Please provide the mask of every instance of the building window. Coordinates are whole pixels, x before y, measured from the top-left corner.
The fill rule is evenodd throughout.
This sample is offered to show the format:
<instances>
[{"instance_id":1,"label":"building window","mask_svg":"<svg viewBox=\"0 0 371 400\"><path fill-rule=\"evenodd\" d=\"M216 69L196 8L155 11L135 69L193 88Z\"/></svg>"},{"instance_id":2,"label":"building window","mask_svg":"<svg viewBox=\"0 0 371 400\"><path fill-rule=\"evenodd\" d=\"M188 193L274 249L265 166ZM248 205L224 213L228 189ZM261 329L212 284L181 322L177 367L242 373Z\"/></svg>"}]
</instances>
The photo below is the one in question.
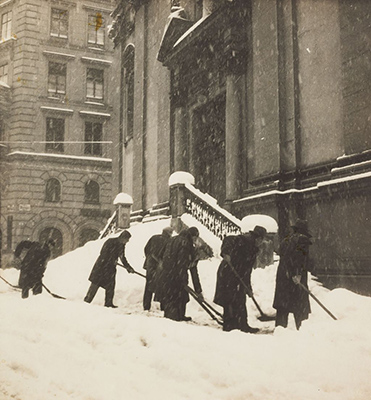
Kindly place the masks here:
<instances>
[{"instance_id":1,"label":"building window","mask_svg":"<svg viewBox=\"0 0 371 400\"><path fill-rule=\"evenodd\" d=\"M46 183L45 201L50 202L58 202L60 201L61 191L61 186L60 182L56 179L54 178L50 178Z\"/></svg>"},{"instance_id":2,"label":"building window","mask_svg":"<svg viewBox=\"0 0 371 400\"><path fill-rule=\"evenodd\" d=\"M95 204L99 203L100 194L100 190L99 185L98 183L92 180L89 180L85 185L85 196L84 200L86 204L87 203Z\"/></svg>"},{"instance_id":3,"label":"building window","mask_svg":"<svg viewBox=\"0 0 371 400\"><path fill-rule=\"evenodd\" d=\"M104 85L103 78L103 70L88 68L87 71L87 93L86 95L88 100L92 100L92 99L100 101L104 100L103 99L103 89Z\"/></svg>"},{"instance_id":4,"label":"building window","mask_svg":"<svg viewBox=\"0 0 371 400\"><path fill-rule=\"evenodd\" d=\"M87 121L85 124L85 144L84 153L91 155L102 155L102 148L101 144L102 138L102 132L103 130L102 123L96 122L91 122Z\"/></svg>"},{"instance_id":5,"label":"building window","mask_svg":"<svg viewBox=\"0 0 371 400\"><path fill-rule=\"evenodd\" d=\"M64 141L65 123L64 119L60 118L46 118L46 151L63 153L64 149Z\"/></svg>"},{"instance_id":6,"label":"building window","mask_svg":"<svg viewBox=\"0 0 371 400\"><path fill-rule=\"evenodd\" d=\"M67 38L68 36L68 11L66 10L52 8L51 19L51 36L56 37L63 38Z\"/></svg>"},{"instance_id":7,"label":"building window","mask_svg":"<svg viewBox=\"0 0 371 400\"><path fill-rule=\"evenodd\" d=\"M3 41L7 40L11 38L11 33L12 15L12 11L11 11L4 13L1 17L1 41Z\"/></svg>"},{"instance_id":8,"label":"building window","mask_svg":"<svg viewBox=\"0 0 371 400\"><path fill-rule=\"evenodd\" d=\"M105 35L105 22L103 17L101 13L97 12L96 14L88 16L88 45L93 45L101 47L105 46L104 45Z\"/></svg>"},{"instance_id":9,"label":"building window","mask_svg":"<svg viewBox=\"0 0 371 400\"><path fill-rule=\"evenodd\" d=\"M4 83L8 84L8 64L6 64L1 66L0 67L0 81L4 82Z\"/></svg>"},{"instance_id":10,"label":"building window","mask_svg":"<svg viewBox=\"0 0 371 400\"><path fill-rule=\"evenodd\" d=\"M125 133L125 141L133 137L134 127L134 47L130 46L126 51L124 55L123 63L124 71L123 70L125 87L124 90L124 99Z\"/></svg>"},{"instance_id":11,"label":"building window","mask_svg":"<svg viewBox=\"0 0 371 400\"><path fill-rule=\"evenodd\" d=\"M66 94L66 73L67 69L66 64L51 62L49 62L48 86L48 93L49 95L58 97Z\"/></svg>"}]
</instances>

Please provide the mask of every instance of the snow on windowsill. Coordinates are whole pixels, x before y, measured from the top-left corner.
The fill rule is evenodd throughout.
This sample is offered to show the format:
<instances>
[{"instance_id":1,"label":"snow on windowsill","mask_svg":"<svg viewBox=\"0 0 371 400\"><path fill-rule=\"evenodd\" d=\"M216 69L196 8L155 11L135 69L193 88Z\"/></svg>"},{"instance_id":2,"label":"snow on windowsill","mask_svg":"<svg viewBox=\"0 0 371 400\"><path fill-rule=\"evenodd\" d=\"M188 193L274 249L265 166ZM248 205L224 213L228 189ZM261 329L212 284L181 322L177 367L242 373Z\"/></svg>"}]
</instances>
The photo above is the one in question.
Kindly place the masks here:
<instances>
[{"instance_id":1,"label":"snow on windowsill","mask_svg":"<svg viewBox=\"0 0 371 400\"><path fill-rule=\"evenodd\" d=\"M107 113L96 112L94 111L89 111L81 110L80 113L82 115L86 115L97 116L101 117L110 118L111 116L111 114Z\"/></svg>"},{"instance_id":2,"label":"snow on windowsill","mask_svg":"<svg viewBox=\"0 0 371 400\"><path fill-rule=\"evenodd\" d=\"M37 156L45 157L58 158L70 159L83 160L89 161L108 162L112 162L112 159L108 158L103 158L93 157L83 156L63 155L59 154L43 153L25 152L19 151L16 151L9 153L8 156L16 155Z\"/></svg>"},{"instance_id":3,"label":"snow on windowsill","mask_svg":"<svg viewBox=\"0 0 371 400\"><path fill-rule=\"evenodd\" d=\"M99 59L87 57L81 57L81 60L86 62L95 63L103 64L107 65L111 65L112 63L112 61Z\"/></svg>"},{"instance_id":4,"label":"snow on windowsill","mask_svg":"<svg viewBox=\"0 0 371 400\"><path fill-rule=\"evenodd\" d=\"M16 41L17 39L16 37L12 36L12 37L0 40L0 44L10 43L8 42L12 41Z\"/></svg>"},{"instance_id":5,"label":"snow on windowsill","mask_svg":"<svg viewBox=\"0 0 371 400\"><path fill-rule=\"evenodd\" d=\"M61 53L52 51L44 50L43 53L46 56L53 56L57 57L68 58L74 59L77 57L74 55L65 53Z\"/></svg>"}]
</instances>

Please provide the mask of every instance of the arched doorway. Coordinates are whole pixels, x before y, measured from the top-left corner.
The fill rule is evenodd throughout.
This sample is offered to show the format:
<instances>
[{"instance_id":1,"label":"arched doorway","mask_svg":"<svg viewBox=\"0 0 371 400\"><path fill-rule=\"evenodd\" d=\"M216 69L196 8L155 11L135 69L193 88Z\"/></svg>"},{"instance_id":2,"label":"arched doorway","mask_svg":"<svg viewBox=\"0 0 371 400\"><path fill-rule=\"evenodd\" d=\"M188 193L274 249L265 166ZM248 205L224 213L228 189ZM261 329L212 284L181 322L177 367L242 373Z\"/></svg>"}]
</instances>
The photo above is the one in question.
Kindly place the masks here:
<instances>
[{"instance_id":1,"label":"arched doorway","mask_svg":"<svg viewBox=\"0 0 371 400\"><path fill-rule=\"evenodd\" d=\"M55 258L59 256L63 253L63 237L61 231L53 227L49 227L44 229L40 232L39 239L39 241L42 243L49 239L54 239L56 244L52 251L52 258Z\"/></svg>"},{"instance_id":2,"label":"arched doorway","mask_svg":"<svg viewBox=\"0 0 371 400\"><path fill-rule=\"evenodd\" d=\"M226 125L225 110L226 104L224 95L214 99L194 112L193 126L194 144L194 161L196 182L196 186L202 191L209 194L217 199L218 203L222 205L226 197L226 170L225 147L225 123Z\"/></svg>"}]
</instances>

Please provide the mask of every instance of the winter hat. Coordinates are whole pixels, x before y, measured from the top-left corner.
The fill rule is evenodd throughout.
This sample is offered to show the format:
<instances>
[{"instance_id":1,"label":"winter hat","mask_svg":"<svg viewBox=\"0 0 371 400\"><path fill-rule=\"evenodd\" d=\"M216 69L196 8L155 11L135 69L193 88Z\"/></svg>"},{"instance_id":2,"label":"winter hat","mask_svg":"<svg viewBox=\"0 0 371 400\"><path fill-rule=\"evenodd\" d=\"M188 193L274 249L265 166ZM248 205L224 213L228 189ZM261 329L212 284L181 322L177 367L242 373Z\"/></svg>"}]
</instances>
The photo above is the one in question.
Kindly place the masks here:
<instances>
[{"instance_id":1,"label":"winter hat","mask_svg":"<svg viewBox=\"0 0 371 400\"><path fill-rule=\"evenodd\" d=\"M119 238L124 239L128 239L132 236L130 232L126 230L124 230L119 236Z\"/></svg>"},{"instance_id":2,"label":"winter hat","mask_svg":"<svg viewBox=\"0 0 371 400\"><path fill-rule=\"evenodd\" d=\"M191 227L188 229L188 233L193 237L198 237L199 235L199 230L195 227Z\"/></svg>"},{"instance_id":3,"label":"winter hat","mask_svg":"<svg viewBox=\"0 0 371 400\"><path fill-rule=\"evenodd\" d=\"M253 230L252 232L258 237L262 238L266 235L267 231L264 227L257 225L256 225Z\"/></svg>"},{"instance_id":4,"label":"winter hat","mask_svg":"<svg viewBox=\"0 0 371 400\"><path fill-rule=\"evenodd\" d=\"M308 222L305 220L301 219L297 219L294 225L292 225L292 228L297 232L305 235L309 237L312 237L311 233L309 231L308 226Z\"/></svg>"}]
</instances>

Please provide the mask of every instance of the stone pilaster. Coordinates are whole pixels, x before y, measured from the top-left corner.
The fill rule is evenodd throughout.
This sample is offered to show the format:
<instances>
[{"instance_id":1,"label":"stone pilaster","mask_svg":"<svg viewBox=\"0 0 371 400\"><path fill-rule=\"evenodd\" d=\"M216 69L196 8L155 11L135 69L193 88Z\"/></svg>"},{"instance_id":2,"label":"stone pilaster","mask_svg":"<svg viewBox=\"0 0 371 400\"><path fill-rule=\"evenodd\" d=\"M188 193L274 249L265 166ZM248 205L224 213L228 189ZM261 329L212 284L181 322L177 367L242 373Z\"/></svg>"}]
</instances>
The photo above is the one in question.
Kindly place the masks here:
<instances>
[{"instance_id":1,"label":"stone pilaster","mask_svg":"<svg viewBox=\"0 0 371 400\"><path fill-rule=\"evenodd\" d=\"M187 134L187 130L186 91L180 77L180 70L178 67L174 72L172 86L172 105L174 112L174 171L187 171L188 167L188 153L187 149L188 145Z\"/></svg>"}]
</instances>

